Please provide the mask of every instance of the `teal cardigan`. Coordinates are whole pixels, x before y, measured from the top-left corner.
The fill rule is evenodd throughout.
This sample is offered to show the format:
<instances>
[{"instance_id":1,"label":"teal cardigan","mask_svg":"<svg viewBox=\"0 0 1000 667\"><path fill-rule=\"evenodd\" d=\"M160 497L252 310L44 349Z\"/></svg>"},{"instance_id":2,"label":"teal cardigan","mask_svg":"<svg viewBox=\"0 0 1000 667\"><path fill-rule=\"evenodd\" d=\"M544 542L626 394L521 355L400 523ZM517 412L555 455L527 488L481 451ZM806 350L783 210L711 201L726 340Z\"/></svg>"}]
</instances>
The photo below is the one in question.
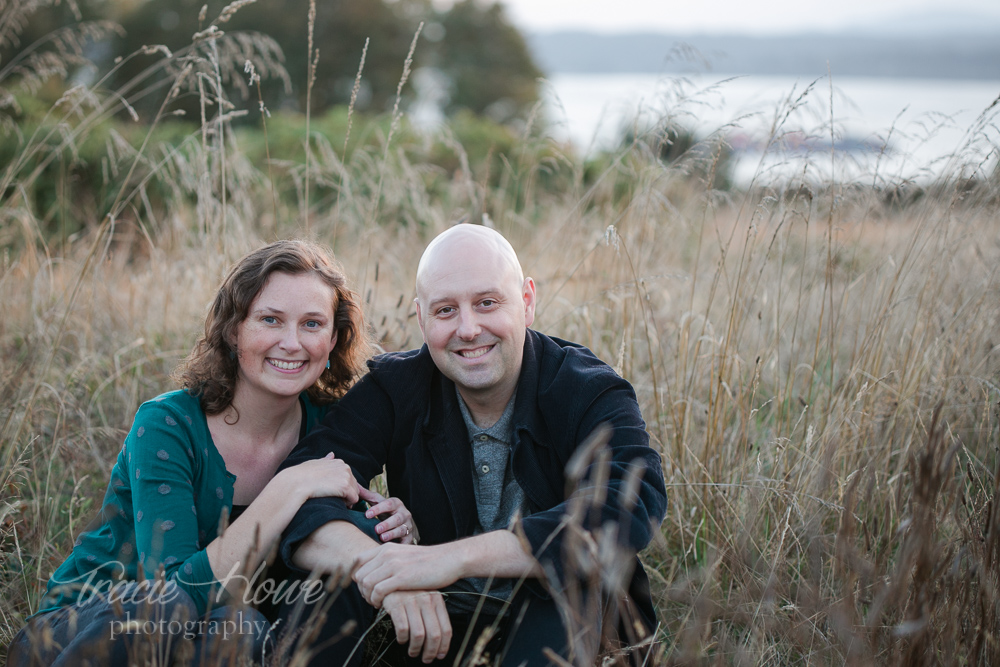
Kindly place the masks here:
<instances>
[{"instance_id":1,"label":"teal cardigan","mask_svg":"<svg viewBox=\"0 0 1000 667\"><path fill-rule=\"evenodd\" d=\"M77 539L72 553L50 578L38 613L57 609L109 591L118 582L139 581L140 577L151 580L162 565L166 581L174 581L192 598L201 614L215 603L213 589L217 583L204 549L216 538L223 509L231 513L235 475L229 472L213 441L198 398L183 389L162 394L140 406L113 470L99 515ZM300 434L310 432L326 412L326 407L314 406L303 392L299 399L306 415Z\"/></svg>"}]
</instances>

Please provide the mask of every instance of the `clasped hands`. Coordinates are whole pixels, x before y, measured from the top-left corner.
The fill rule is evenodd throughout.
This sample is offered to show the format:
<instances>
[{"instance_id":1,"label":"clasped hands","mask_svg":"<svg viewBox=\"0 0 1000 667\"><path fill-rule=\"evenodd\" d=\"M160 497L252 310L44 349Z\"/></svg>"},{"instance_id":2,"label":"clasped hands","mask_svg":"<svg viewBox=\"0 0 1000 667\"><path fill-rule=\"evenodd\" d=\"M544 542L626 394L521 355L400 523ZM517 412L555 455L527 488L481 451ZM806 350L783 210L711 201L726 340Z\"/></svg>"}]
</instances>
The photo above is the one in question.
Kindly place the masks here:
<instances>
[{"instance_id":1,"label":"clasped hands","mask_svg":"<svg viewBox=\"0 0 1000 667\"><path fill-rule=\"evenodd\" d=\"M404 544L415 543L417 536L411 513L398 497L387 498L359 484L354 477L352 469L345 461L336 458L334 452L329 452L326 456L297 464L283 470L275 476L275 480L282 478L289 492L302 495L299 500L299 504L310 498L325 497L341 497L348 509L361 499L371 504L366 514L369 518L387 515L375 528L382 541L398 540Z\"/></svg>"},{"instance_id":2,"label":"clasped hands","mask_svg":"<svg viewBox=\"0 0 1000 667\"><path fill-rule=\"evenodd\" d=\"M441 546L421 546L402 544L384 544L363 552L358 556L353 577L366 601L375 608L383 608L390 616L395 627L398 643L409 643L408 654L412 657L421 656L423 663L446 657L452 637L451 625L440 590L461 578L455 560L439 552Z\"/></svg>"}]
</instances>

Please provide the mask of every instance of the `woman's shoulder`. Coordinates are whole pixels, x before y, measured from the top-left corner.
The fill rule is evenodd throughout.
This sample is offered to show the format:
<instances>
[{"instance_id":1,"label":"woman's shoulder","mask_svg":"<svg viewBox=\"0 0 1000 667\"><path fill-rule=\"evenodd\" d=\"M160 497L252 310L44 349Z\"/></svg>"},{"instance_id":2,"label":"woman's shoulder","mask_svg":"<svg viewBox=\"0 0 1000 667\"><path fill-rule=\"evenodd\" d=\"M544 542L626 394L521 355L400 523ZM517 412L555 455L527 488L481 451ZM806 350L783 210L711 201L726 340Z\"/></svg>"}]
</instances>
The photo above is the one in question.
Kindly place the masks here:
<instances>
[{"instance_id":1,"label":"woman's shoulder","mask_svg":"<svg viewBox=\"0 0 1000 667\"><path fill-rule=\"evenodd\" d=\"M177 409L194 409L201 410L200 401L199 397L186 389L178 389L166 392L146 401L140 406L140 410L145 409L160 409L164 410Z\"/></svg>"},{"instance_id":2,"label":"woman's shoulder","mask_svg":"<svg viewBox=\"0 0 1000 667\"><path fill-rule=\"evenodd\" d=\"M135 418L137 422L150 419L163 419L169 423L173 420L183 420L190 426L204 421L204 413L201 406L199 397L184 389L166 392L144 402L137 411Z\"/></svg>"},{"instance_id":3,"label":"woman's shoulder","mask_svg":"<svg viewBox=\"0 0 1000 667\"><path fill-rule=\"evenodd\" d=\"M125 443L127 452L139 454L151 451L163 458L170 455L170 447L179 447L191 458L203 447L202 443L209 439L208 427L198 397L184 390L175 390L160 395L143 403L136 413Z\"/></svg>"}]
</instances>

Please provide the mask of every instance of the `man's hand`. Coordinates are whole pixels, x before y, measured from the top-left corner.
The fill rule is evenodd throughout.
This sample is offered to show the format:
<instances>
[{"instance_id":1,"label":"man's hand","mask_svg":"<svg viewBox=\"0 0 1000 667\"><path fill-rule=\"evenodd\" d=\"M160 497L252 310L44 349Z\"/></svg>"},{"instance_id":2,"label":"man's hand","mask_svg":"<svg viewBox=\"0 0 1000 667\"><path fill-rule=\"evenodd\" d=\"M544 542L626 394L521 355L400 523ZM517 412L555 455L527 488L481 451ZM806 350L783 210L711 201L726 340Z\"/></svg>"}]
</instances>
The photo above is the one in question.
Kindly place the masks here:
<instances>
[{"instance_id":1,"label":"man's hand","mask_svg":"<svg viewBox=\"0 0 1000 667\"><path fill-rule=\"evenodd\" d=\"M412 657L420 656L424 664L436 659L444 659L447 655L452 637L452 629L442 594L436 591L398 591L386 595L383 602L384 609L389 613L396 631L397 640L401 645L409 642L408 655Z\"/></svg>"},{"instance_id":2,"label":"man's hand","mask_svg":"<svg viewBox=\"0 0 1000 667\"><path fill-rule=\"evenodd\" d=\"M502 577L506 578L541 577L543 573L537 562L522 546L518 538L511 531L497 530L442 545L424 546L388 544L362 551L355 560L353 578L368 603L377 608L381 607L385 597L394 591L409 590L438 590L466 577Z\"/></svg>"},{"instance_id":3,"label":"man's hand","mask_svg":"<svg viewBox=\"0 0 1000 667\"><path fill-rule=\"evenodd\" d=\"M446 587L464 576L460 569L460 561L451 554L440 554L440 547L391 544L385 544L365 551L359 554L353 578L368 603L377 608L382 607L386 596L396 591L433 591Z\"/></svg>"}]
</instances>

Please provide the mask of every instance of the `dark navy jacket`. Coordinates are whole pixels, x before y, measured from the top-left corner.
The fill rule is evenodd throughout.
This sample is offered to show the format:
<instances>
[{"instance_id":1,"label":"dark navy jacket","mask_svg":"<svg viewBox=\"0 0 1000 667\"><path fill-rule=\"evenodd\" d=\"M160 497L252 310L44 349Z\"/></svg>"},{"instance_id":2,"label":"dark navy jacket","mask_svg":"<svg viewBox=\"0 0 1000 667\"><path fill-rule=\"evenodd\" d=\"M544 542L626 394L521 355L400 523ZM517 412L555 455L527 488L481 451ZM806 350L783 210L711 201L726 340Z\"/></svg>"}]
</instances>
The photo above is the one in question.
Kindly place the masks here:
<instances>
[{"instance_id":1,"label":"dark navy jacket","mask_svg":"<svg viewBox=\"0 0 1000 667\"><path fill-rule=\"evenodd\" d=\"M531 512L521 523L536 558L562 582L563 523L567 508L566 466L576 450L601 423L611 424L610 475L601 511L588 513L588 527L594 528L609 520L619 521L620 542L633 552L645 548L666 513L666 497L660 457L648 444L648 436L632 386L584 347L527 330L514 411L513 474L524 491ZM366 485L385 468L389 494L399 497L412 513L424 545L446 543L472 535L477 523L472 454L453 383L440 373L425 346L419 350L381 355L368 363L370 370L328 413L322 425L299 443L282 468L326 455L330 450L351 466L360 483ZM347 509L339 498L318 498L304 504L284 534L280 555L293 570L292 553L312 532L331 520L355 521L359 513ZM656 625L646 575L636 558L629 593L649 631ZM635 462L645 467L636 497L618 502L628 467ZM529 579L525 585L544 596L542 583Z\"/></svg>"}]
</instances>

